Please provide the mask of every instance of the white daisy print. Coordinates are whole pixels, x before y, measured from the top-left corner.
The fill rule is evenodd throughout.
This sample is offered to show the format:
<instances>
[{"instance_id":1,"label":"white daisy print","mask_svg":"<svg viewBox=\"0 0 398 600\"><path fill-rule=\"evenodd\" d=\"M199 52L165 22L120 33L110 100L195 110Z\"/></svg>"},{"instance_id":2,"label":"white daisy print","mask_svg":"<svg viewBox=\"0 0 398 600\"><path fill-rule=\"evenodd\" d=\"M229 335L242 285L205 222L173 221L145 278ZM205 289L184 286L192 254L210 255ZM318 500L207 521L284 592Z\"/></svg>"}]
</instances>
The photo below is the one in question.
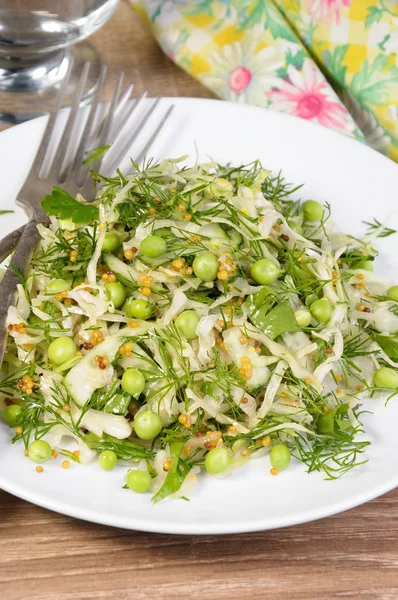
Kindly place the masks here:
<instances>
[{"instance_id":1,"label":"white daisy print","mask_svg":"<svg viewBox=\"0 0 398 600\"><path fill-rule=\"evenodd\" d=\"M267 106L266 92L279 81L276 72L284 63L284 54L279 49L272 47L262 49L256 53L257 42L250 43L244 42L234 42L230 45L224 45L218 51L213 52L209 60L212 71L201 76L204 84L209 86L220 97L227 100L261 106Z\"/></svg>"}]
</instances>

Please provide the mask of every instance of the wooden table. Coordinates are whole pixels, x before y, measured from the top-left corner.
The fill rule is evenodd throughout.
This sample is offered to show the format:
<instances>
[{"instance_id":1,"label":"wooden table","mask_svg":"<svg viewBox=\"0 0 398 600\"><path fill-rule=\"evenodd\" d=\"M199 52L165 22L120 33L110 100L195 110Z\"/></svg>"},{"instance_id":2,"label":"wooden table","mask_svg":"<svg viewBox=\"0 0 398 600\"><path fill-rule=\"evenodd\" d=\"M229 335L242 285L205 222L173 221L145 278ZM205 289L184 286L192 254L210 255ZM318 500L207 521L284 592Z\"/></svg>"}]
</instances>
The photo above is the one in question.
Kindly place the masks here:
<instances>
[{"instance_id":1,"label":"wooden table","mask_svg":"<svg viewBox=\"0 0 398 600\"><path fill-rule=\"evenodd\" d=\"M0 596L1 600L120 600L133 598L137 600L186 600L277 599L325 600L335 598L379 600L398 600L398 490L363 506L338 516L308 524L269 532L229 536L182 537L131 532L87 523L51 513L0 491ZM105 27L91 38L105 62L116 69L124 68L129 78L134 78L137 92L147 89L151 95L170 95L210 97L209 91L173 65L161 52L151 36L129 6L122 3L114 16Z\"/></svg>"}]
</instances>

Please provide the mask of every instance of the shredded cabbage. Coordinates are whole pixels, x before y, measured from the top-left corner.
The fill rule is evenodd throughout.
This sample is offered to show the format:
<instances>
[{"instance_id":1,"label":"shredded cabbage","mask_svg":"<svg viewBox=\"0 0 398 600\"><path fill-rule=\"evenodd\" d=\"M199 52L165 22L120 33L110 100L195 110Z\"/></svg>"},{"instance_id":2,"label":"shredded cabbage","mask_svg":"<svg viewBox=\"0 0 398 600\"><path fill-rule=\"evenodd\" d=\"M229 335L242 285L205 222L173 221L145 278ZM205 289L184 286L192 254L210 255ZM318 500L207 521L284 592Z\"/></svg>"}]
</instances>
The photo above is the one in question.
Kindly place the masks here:
<instances>
[{"instance_id":1,"label":"shredded cabbage","mask_svg":"<svg viewBox=\"0 0 398 600\"><path fill-rule=\"evenodd\" d=\"M148 164L128 178L104 179L92 206L98 209L98 220L78 223L52 216L49 228L39 224L41 239L25 282L18 285L16 302L7 315L9 334L0 399L12 397L22 406L20 422L23 433L16 436L27 444L41 438L63 454L68 439L79 448L81 464L90 461L103 451L114 451L122 465L150 472L155 500L186 495L203 469L208 451L224 448L231 459L224 476L258 456L265 460L271 446L281 442L312 470L323 470L328 477L338 477L357 464L356 458L368 444L358 439L360 404L366 395L380 395L380 369L388 368L391 378L397 377L398 345L398 300L391 284L368 270L376 256L375 239L393 232L376 220L361 239L334 230L328 207L319 205L315 222L280 174L275 176L257 161L245 167L222 166L212 162L185 168L177 158ZM73 350L61 360L54 350L54 341ZM156 425L143 434L138 422L145 418Z\"/></svg>"}]
</instances>

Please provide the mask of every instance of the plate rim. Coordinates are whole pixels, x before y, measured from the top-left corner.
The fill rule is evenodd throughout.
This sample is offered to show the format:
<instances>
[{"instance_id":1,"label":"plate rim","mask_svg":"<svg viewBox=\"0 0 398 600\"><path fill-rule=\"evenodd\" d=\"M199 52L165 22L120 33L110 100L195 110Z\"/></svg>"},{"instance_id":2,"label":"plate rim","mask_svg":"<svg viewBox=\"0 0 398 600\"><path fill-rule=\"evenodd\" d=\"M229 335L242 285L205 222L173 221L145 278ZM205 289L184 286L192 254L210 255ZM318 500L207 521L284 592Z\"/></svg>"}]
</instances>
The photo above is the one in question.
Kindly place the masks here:
<instances>
[{"instance_id":1,"label":"plate rim","mask_svg":"<svg viewBox=\"0 0 398 600\"><path fill-rule=\"evenodd\" d=\"M47 496L28 489L19 483L8 480L0 473L0 489L24 500L57 513L94 523L132 530L154 533L185 535L225 535L276 529L311 522L332 516L359 506L392 490L398 486L398 473L373 487L369 491L350 495L348 500L341 500L316 509L312 508L284 517L261 518L251 522L230 522L219 525L187 523L180 525L176 521L138 520L131 516L126 524L126 517L119 517L115 514L68 504L56 499L52 500ZM313 128L322 131L327 143L328 136L345 144L352 144L353 152L371 153L374 161L381 160L385 168L395 169L398 179L398 164L367 145L349 136L295 116L261 107L208 98L180 97L165 97L161 100L181 105L194 103L215 105L225 104L238 111L257 112L266 112L275 119L292 123L294 127ZM45 116L41 116L0 132L0 145L5 137L15 135L13 131L37 126L36 122L44 121ZM153 98L148 98L144 101L149 102Z\"/></svg>"}]
</instances>

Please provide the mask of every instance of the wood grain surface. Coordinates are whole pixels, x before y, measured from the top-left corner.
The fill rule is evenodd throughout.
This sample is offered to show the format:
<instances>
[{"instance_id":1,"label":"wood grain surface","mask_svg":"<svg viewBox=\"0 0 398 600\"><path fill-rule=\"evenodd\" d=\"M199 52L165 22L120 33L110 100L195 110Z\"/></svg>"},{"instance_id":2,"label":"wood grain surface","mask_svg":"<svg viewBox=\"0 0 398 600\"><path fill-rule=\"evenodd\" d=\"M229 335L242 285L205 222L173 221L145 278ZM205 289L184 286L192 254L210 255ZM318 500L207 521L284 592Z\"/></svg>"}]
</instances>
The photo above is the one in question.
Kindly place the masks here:
<instances>
[{"instance_id":1,"label":"wood grain surface","mask_svg":"<svg viewBox=\"0 0 398 600\"><path fill-rule=\"evenodd\" d=\"M0 597L4 600L120 600L124 599L145 600L247 600L264 599L325 600L344 598L366 600L397 600L398 593L398 493L393 493L338 516L316 522L279 530L241 535L199 537L160 535L126 531L87 523L52 513L2 493L0 497Z\"/></svg>"},{"instance_id":2,"label":"wood grain surface","mask_svg":"<svg viewBox=\"0 0 398 600\"><path fill-rule=\"evenodd\" d=\"M366 600L398 600L398 490L365 505L329 519L281 530L243 535L194 537L159 535L125 531L87 523L50 512L0 491L0 600L172 600L176 599L199 600L271 599L324 600L343 598ZM125 69L127 77L135 79L137 93L147 88L151 95L170 95L210 97L210 93L197 82L174 66L162 53L145 27L127 4L122 3L114 16L105 27L91 38L105 62L116 70Z\"/></svg>"}]
</instances>

